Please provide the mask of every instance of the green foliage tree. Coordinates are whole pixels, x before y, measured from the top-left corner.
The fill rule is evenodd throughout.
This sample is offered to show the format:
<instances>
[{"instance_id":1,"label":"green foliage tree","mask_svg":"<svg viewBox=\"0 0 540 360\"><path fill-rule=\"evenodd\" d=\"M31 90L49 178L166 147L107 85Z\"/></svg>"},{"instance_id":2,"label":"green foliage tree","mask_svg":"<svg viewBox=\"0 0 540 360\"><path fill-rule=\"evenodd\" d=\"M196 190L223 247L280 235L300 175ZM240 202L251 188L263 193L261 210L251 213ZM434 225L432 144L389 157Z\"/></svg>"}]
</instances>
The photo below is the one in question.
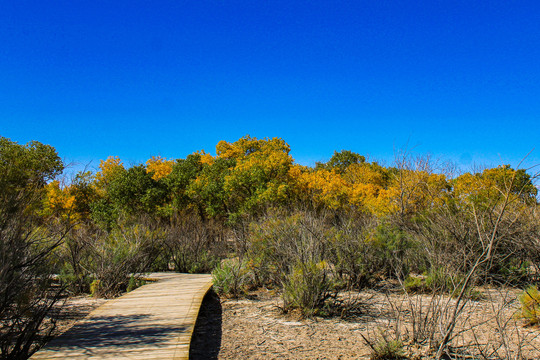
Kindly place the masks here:
<instances>
[{"instance_id":1,"label":"green foliage tree","mask_svg":"<svg viewBox=\"0 0 540 360\"><path fill-rule=\"evenodd\" d=\"M196 153L187 156L186 159L178 159L173 166L172 171L165 179L168 188L171 193L173 205L176 210L179 210L188 206L192 201L192 200L188 193L188 188L190 185L197 177L203 169L203 165L201 161L201 155Z\"/></svg>"},{"instance_id":2,"label":"green foliage tree","mask_svg":"<svg viewBox=\"0 0 540 360\"><path fill-rule=\"evenodd\" d=\"M108 193L112 204L119 210L129 214L151 214L155 215L158 207L165 203L167 195L166 188L162 182L153 179L152 174L147 172L143 164L132 167L113 179L109 186Z\"/></svg>"},{"instance_id":3,"label":"green foliage tree","mask_svg":"<svg viewBox=\"0 0 540 360\"><path fill-rule=\"evenodd\" d=\"M70 187L71 193L75 199L75 212L79 215L81 219L88 219L90 215L91 211L91 204L98 199L97 189L93 185L94 177L90 171L82 171L77 173Z\"/></svg>"},{"instance_id":4,"label":"green foliage tree","mask_svg":"<svg viewBox=\"0 0 540 360\"><path fill-rule=\"evenodd\" d=\"M219 158L235 160L234 166L229 169L229 173L225 176L224 188L230 200L229 211L230 219L245 214L255 213L266 205L278 203L288 198L288 189L289 181L288 174L293 162L290 152L290 147L285 141L279 138L265 139L259 139L246 136L233 143L221 142L215 147Z\"/></svg>"},{"instance_id":5,"label":"green foliage tree","mask_svg":"<svg viewBox=\"0 0 540 360\"><path fill-rule=\"evenodd\" d=\"M230 204L228 195L225 191L225 179L229 174L231 169L236 163L234 159L222 158L218 158L211 164L205 164L196 179L190 182L187 188L187 195L200 207L204 209L204 213L210 216L226 215L229 211Z\"/></svg>"},{"instance_id":6,"label":"green foliage tree","mask_svg":"<svg viewBox=\"0 0 540 360\"><path fill-rule=\"evenodd\" d=\"M360 164L365 162L365 157L357 153L353 152L349 150L342 150L339 152L335 151L333 155L327 163L317 163L316 166L318 168L325 168L329 170L334 169L342 174L350 165L356 164Z\"/></svg>"}]
</instances>

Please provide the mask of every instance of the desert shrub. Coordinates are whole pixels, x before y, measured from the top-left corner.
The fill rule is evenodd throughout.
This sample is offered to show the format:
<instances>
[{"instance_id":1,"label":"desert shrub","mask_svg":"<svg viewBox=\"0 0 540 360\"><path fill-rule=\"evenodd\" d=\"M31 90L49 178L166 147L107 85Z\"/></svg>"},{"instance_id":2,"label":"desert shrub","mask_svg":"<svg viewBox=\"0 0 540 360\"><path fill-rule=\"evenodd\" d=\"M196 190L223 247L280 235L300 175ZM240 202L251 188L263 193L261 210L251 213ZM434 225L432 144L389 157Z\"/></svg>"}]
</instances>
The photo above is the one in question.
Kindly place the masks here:
<instances>
[{"instance_id":1,"label":"desert shrub","mask_svg":"<svg viewBox=\"0 0 540 360\"><path fill-rule=\"evenodd\" d=\"M161 255L160 247L165 233L149 225L148 219L141 218L138 225L125 221L114 228L107 231L91 223L82 223L70 230L65 241L56 252L61 264L58 270L60 283L72 294L85 293L90 293L95 296L114 297L127 289L131 273L154 270L156 261Z\"/></svg>"},{"instance_id":2,"label":"desert shrub","mask_svg":"<svg viewBox=\"0 0 540 360\"><path fill-rule=\"evenodd\" d=\"M531 262L523 259L520 255L515 257L508 257L502 261L497 262L496 266L492 266L490 270L491 274L490 278L497 280L497 282L513 286L524 285L532 279L533 273L531 270Z\"/></svg>"},{"instance_id":3,"label":"desert shrub","mask_svg":"<svg viewBox=\"0 0 540 360\"><path fill-rule=\"evenodd\" d=\"M158 238L162 237L162 232L154 230L142 225L130 225L125 227L114 229L109 232L97 231L89 242L90 255L85 261L85 268L89 269L94 280L91 286L91 291L95 296L114 297L126 290L131 276L143 272L153 261L157 250L155 249Z\"/></svg>"},{"instance_id":4,"label":"desert shrub","mask_svg":"<svg viewBox=\"0 0 540 360\"><path fill-rule=\"evenodd\" d=\"M311 261L306 263L299 263L293 267L292 271L286 278L283 285L283 298L285 310L298 309L306 316L310 316L322 312L326 302L331 297L333 288L331 279L329 277L329 268L327 263L323 261L316 263Z\"/></svg>"},{"instance_id":5,"label":"desert shrub","mask_svg":"<svg viewBox=\"0 0 540 360\"><path fill-rule=\"evenodd\" d=\"M446 194L443 201L436 202L435 206L422 212L402 223L402 228L417 240L424 252L429 264L428 268L434 267L438 268L445 267L451 268L462 274L466 274L473 269L475 273L474 282L506 284L515 286L532 281L533 273L530 268L538 257L538 243L536 239L540 224L534 214L534 207L524 204L504 187L500 188L492 187L485 187L493 194L489 196L475 197L469 194L465 195L455 191ZM476 262L487 255L489 249L489 260Z\"/></svg>"},{"instance_id":6,"label":"desert shrub","mask_svg":"<svg viewBox=\"0 0 540 360\"><path fill-rule=\"evenodd\" d=\"M100 285L101 281L96 279L90 283L90 285L89 290L91 295L95 297L99 296L100 292Z\"/></svg>"},{"instance_id":7,"label":"desert shrub","mask_svg":"<svg viewBox=\"0 0 540 360\"><path fill-rule=\"evenodd\" d=\"M286 275L298 251L294 246L300 237L299 228L299 216L294 216L284 217L270 216L257 223L252 224L247 255L253 265L254 276L261 285L276 285L281 284Z\"/></svg>"},{"instance_id":8,"label":"desert shrub","mask_svg":"<svg viewBox=\"0 0 540 360\"><path fill-rule=\"evenodd\" d=\"M396 226L383 222L375 228L371 237L368 241L368 245L372 248L371 263L374 270L386 276L391 277L397 276L404 279L410 271L411 267L411 255L418 252L416 244L408 234L400 229ZM417 262L414 266L418 266Z\"/></svg>"},{"instance_id":9,"label":"desert shrub","mask_svg":"<svg viewBox=\"0 0 540 360\"><path fill-rule=\"evenodd\" d=\"M370 359L373 360L397 360L406 359L403 343L398 340L390 340L383 338L374 345Z\"/></svg>"},{"instance_id":10,"label":"desert shrub","mask_svg":"<svg viewBox=\"0 0 540 360\"><path fill-rule=\"evenodd\" d=\"M5 359L25 358L34 351L37 340L37 334L47 335L54 327L54 321L44 322L60 293L51 287L51 270L55 265L53 252L61 243L65 234L65 228L62 223L54 221L43 221L38 212L42 208L45 192L44 185L62 171L63 165L53 147L36 142L31 142L26 145L20 145L0 136L0 358Z\"/></svg>"},{"instance_id":11,"label":"desert shrub","mask_svg":"<svg viewBox=\"0 0 540 360\"><path fill-rule=\"evenodd\" d=\"M425 280L424 278L417 276L409 275L405 280L403 284L404 288L407 292L417 293L421 293L426 291Z\"/></svg>"},{"instance_id":12,"label":"desert shrub","mask_svg":"<svg viewBox=\"0 0 540 360\"><path fill-rule=\"evenodd\" d=\"M425 275L419 276L415 276L409 275L403 283L404 289L409 292L418 293L428 293L449 294L452 296L456 296L459 292L464 281L464 276L448 268L439 267L435 268L431 268ZM472 294L472 289L467 292Z\"/></svg>"},{"instance_id":13,"label":"desert shrub","mask_svg":"<svg viewBox=\"0 0 540 360\"><path fill-rule=\"evenodd\" d=\"M277 276L276 266L273 264L268 262L264 254L255 254L251 253L249 259L246 264L252 275L251 282L252 287L257 288L263 287L270 288L274 288L282 285L275 280L281 276Z\"/></svg>"},{"instance_id":14,"label":"desert shrub","mask_svg":"<svg viewBox=\"0 0 540 360\"><path fill-rule=\"evenodd\" d=\"M147 281L136 276L132 276L134 275L130 276L128 284L126 290L128 292L130 292L136 289L141 286L145 285L147 282Z\"/></svg>"},{"instance_id":15,"label":"desert shrub","mask_svg":"<svg viewBox=\"0 0 540 360\"><path fill-rule=\"evenodd\" d=\"M519 300L521 304L521 315L530 325L539 324L540 322L540 292L536 286L530 286L522 292L524 293L519 296Z\"/></svg>"},{"instance_id":16,"label":"desert shrub","mask_svg":"<svg viewBox=\"0 0 540 360\"><path fill-rule=\"evenodd\" d=\"M360 217L347 215L339 224L335 226L336 233L331 242L332 257L330 258L335 267L336 274L350 287L359 289L363 287L372 285L382 278L403 278L410 272L412 262L415 269L421 261L417 260L419 251L416 244L409 235L402 231L397 227L387 223L378 223L376 218L365 215Z\"/></svg>"},{"instance_id":17,"label":"desert shrub","mask_svg":"<svg viewBox=\"0 0 540 360\"><path fill-rule=\"evenodd\" d=\"M348 288L355 288L359 289L368 285L374 278L374 269L371 265L371 256L373 253L370 248L367 239L370 229L373 225L371 223L357 222L347 219L347 221L341 224L331 244L331 261L334 265L336 275L342 284Z\"/></svg>"},{"instance_id":18,"label":"desert shrub","mask_svg":"<svg viewBox=\"0 0 540 360\"><path fill-rule=\"evenodd\" d=\"M454 296L460 289L460 287L464 280L464 277L460 274L451 270L452 269L439 267L430 269L430 270L425 278L425 286L428 291L435 292L439 292L448 293Z\"/></svg>"},{"instance_id":19,"label":"desert shrub","mask_svg":"<svg viewBox=\"0 0 540 360\"><path fill-rule=\"evenodd\" d=\"M90 285L92 281L92 278L89 273L85 272L79 272L75 271L70 263L65 262L60 270L58 275L58 279L62 285L70 294L75 294L90 293Z\"/></svg>"},{"instance_id":20,"label":"desert shrub","mask_svg":"<svg viewBox=\"0 0 540 360\"><path fill-rule=\"evenodd\" d=\"M237 297L245 294L250 282L251 275L246 262L235 258L236 259L228 259L224 260L212 270L213 287L216 293L233 297Z\"/></svg>"},{"instance_id":21,"label":"desert shrub","mask_svg":"<svg viewBox=\"0 0 540 360\"><path fill-rule=\"evenodd\" d=\"M89 248L89 240L94 235L95 231L93 225L83 223L77 225L70 229L65 238L65 241L60 245L55 253L58 259L59 263L57 271L61 284L72 294L88 293L90 284L93 280L92 275L84 266L90 255Z\"/></svg>"},{"instance_id":22,"label":"desert shrub","mask_svg":"<svg viewBox=\"0 0 540 360\"><path fill-rule=\"evenodd\" d=\"M219 259L223 256L224 245L215 224L203 221L197 214L187 213L178 218L168 227L163 246L165 256L171 264L175 271L189 273L209 273L219 263Z\"/></svg>"},{"instance_id":23,"label":"desert shrub","mask_svg":"<svg viewBox=\"0 0 540 360\"><path fill-rule=\"evenodd\" d=\"M298 212L292 215L280 216L275 214L268 216L257 223L252 224L250 236L250 242L247 254L252 263L255 278L261 283L280 286L291 272L293 267L299 263L316 263L329 258L330 254L331 243L336 234L335 230L325 224L325 217L308 212Z\"/></svg>"}]
</instances>

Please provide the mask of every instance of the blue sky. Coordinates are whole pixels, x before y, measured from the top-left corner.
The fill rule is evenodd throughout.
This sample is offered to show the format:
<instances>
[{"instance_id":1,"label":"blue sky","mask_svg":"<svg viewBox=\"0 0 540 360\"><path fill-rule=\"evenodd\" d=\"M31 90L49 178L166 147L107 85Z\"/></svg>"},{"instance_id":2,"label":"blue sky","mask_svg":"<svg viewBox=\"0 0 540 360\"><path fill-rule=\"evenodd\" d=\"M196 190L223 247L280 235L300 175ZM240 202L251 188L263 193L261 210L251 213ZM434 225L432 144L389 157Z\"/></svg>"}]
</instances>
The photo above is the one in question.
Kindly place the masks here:
<instances>
[{"instance_id":1,"label":"blue sky","mask_svg":"<svg viewBox=\"0 0 540 360\"><path fill-rule=\"evenodd\" d=\"M395 149L409 144L415 151L453 160L460 165L510 163L514 165L534 147L525 165L540 163L539 133L540 117L540 4L536 1L508 2L468 1L231 1L43 1L7 0L0 3L0 135L21 143L36 140L53 145L66 160L85 163L116 155L128 163L142 162L154 154L179 159L200 148L212 153L218 140L234 141L247 134L257 137L281 137L291 145L293 157L300 163L309 164L330 158L334 150L348 149L390 164Z\"/></svg>"}]
</instances>

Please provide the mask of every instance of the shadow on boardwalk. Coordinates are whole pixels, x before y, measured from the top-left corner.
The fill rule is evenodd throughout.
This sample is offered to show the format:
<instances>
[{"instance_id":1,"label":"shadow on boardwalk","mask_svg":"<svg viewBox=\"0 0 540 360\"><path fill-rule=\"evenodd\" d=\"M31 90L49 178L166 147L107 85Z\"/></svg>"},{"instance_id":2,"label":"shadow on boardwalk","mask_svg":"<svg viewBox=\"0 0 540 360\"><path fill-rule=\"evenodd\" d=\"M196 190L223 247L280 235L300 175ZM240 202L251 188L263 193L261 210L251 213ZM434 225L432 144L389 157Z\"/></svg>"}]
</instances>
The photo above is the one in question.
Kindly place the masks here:
<instances>
[{"instance_id":1,"label":"shadow on boardwalk","mask_svg":"<svg viewBox=\"0 0 540 360\"><path fill-rule=\"evenodd\" d=\"M219 296L211 289L206 295L201 306L191 341L189 359L196 360L205 360L207 359L214 360L218 359L222 337L222 308Z\"/></svg>"},{"instance_id":2,"label":"shadow on boardwalk","mask_svg":"<svg viewBox=\"0 0 540 360\"><path fill-rule=\"evenodd\" d=\"M162 346L170 346L171 334L186 331L186 326L173 326L169 325L157 326L155 322L152 322L153 315L130 315L126 316L99 316L93 317L91 322L83 322L74 326L71 330L62 337L62 350L77 348L87 349L95 347L105 347L114 352L114 347L120 347L124 349L131 347L140 347L142 342L147 346L159 347ZM49 346L54 348L55 342L54 339Z\"/></svg>"},{"instance_id":3,"label":"shadow on boardwalk","mask_svg":"<svg viewBox=\"0 0 540 360\"><path fill-rule=\"evenodd\" d=\"M82 321L52 341L33 355L32 359L121 359L188 359L191 336L203 297L211 286L211 278L209 274L151 273L150 277L160 280L141 287L116 299L108 301L90 314Z\"/></svg>"}]
</instances>

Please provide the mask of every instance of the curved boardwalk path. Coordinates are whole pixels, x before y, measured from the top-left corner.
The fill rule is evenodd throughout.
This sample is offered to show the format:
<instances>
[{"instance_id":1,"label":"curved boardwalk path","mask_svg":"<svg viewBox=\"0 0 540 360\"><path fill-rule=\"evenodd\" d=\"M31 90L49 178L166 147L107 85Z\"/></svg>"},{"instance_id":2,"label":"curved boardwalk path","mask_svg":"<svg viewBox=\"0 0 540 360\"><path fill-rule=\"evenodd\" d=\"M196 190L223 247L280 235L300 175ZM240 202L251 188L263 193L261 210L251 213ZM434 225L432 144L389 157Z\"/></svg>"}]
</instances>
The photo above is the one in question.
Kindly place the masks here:
<instances>
[{"instance_id":1,"label":"curved boardwalk path","mask_svg":"<svg viewBox=\"0 0 540 360\"><path fill-rule=\"evenodd\" d=\"M107 302L92 312L84 319L60 336L54 339L34 355L30 359L168 359L188 359L191 336L203 298L211 286L211 275L164 273L152 273L145 278L157 279L157 282L145 285L123 296Z\"/></svg>"}]
</instances>

